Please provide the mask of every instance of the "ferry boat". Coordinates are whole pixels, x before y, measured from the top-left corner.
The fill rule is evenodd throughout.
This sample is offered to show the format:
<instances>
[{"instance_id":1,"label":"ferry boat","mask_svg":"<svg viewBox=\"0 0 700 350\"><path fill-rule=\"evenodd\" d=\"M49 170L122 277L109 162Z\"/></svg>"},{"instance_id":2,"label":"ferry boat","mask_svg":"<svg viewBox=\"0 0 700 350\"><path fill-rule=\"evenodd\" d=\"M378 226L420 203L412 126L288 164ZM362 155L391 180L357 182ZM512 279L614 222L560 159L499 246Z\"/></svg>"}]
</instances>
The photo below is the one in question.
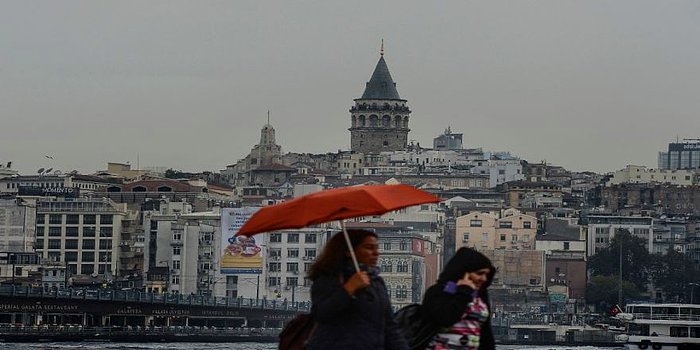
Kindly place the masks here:
<instances>
[{"instance_id":1,"label":"ferry boat","mask_svg":"<svg viewBox=\"0 0 700 350\"><path fill-rule=\"evenodd\" d=\"M626 322L627 330L625 349L630 350L669 350L700 349L700 304L628 304L624 313L619 313L615 317Z\"/></svg>"}]
</instances>

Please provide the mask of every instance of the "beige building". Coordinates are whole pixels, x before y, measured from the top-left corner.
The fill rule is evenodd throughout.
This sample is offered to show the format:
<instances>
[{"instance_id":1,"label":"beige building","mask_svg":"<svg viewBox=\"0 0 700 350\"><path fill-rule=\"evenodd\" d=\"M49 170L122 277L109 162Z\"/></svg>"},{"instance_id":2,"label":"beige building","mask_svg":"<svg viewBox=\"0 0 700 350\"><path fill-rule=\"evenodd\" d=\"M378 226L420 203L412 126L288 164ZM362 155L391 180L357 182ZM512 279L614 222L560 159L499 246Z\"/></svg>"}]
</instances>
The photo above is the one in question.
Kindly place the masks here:
<instances>
[{"instance_id":1,"label":"beige building","mask_svg":"<svg viewBox=\"0 0 700 350\"><path fill-rule=\"evenodd\" d=\"M507 209L501 213L487 212L473 212L456 219L456 229L455 250L463 246L472 247L481 251L488 250L534 250L537 225L537 217L523 214L515 209Z\"/></svg>"},{"instance_id":2,"label":"beige building","mask_svg":"<svg viewBox=\"0 0 700 350\"><path fill-rule=\"evenodd\" d=\"M649 168L644 166L628 165L625 168L614 172L613 176L606 185L609 186L625 183L666 183L674 185L689 186L695 184L695 175L693 171L687 170L668 170Z\"/></svg>"}]
</instances>

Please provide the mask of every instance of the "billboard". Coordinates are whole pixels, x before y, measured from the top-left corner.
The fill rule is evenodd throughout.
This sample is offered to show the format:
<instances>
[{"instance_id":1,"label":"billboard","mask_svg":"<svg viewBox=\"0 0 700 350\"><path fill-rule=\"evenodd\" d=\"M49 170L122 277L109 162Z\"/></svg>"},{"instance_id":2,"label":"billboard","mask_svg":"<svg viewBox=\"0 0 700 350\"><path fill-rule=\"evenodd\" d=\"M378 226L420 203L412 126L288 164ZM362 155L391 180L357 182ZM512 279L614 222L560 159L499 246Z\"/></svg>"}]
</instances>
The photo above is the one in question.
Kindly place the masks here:
<instances>
[{"instance_id":1,"label":"billboard","mask_svg":"<svg viewBox=\"0 0 700 350\"><path fill-rule=\"evenodd\" d=\"M222 249L220 263L220 270L222 274L261 274L263 266L262 248L261 245L263 238L262 233L251 237L235 237L235 235L252 214L257 211L260 207L245 207L241 208L221 208L222 241L221 244Z\"/></svg>"}]
</instances>

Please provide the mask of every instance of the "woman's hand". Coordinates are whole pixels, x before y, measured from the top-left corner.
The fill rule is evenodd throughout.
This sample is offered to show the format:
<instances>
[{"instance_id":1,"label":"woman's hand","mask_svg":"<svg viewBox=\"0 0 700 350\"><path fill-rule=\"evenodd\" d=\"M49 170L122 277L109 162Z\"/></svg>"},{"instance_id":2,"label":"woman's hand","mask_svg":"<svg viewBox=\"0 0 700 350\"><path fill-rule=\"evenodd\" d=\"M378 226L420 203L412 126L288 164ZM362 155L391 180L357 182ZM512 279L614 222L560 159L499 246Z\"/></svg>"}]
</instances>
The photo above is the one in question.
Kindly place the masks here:
<instances>
[{"instance_id":1,"label":"woman's hand","mask_svg":"<svg viewBox=\"0 0 700 350\"><path fill-rule=\"evenodd\" d=\"M466 272L463 277L462 279L458 280L456 284L459 286L464 285L469 287L473 290L477 290L478 288L471 275L471 272Z\"/></svg>"},{"instance_id":2,"label":"woman's hand","mask_svg":"<svg viewBox=\"0 0 700 350\"><path fill-rule=\"evenodd\" d=\"M347 293L352 296L359 290L366 287L370 286L370 279L366 271L360 271L352 275L343 286Z\"/></svg>"}]
</instances>

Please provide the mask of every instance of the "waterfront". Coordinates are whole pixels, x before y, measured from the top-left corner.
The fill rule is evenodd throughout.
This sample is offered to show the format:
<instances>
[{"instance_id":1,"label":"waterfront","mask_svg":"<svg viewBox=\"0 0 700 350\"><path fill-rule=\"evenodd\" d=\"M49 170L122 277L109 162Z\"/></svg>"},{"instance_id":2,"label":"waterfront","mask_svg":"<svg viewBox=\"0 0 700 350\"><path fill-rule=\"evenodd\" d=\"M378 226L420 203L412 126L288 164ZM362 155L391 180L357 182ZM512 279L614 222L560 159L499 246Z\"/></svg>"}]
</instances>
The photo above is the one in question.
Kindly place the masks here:
<instances>
[{"instance_id":1,"label":"waterfront","mask_svg":"<svg viewBox=\"0 0 700 350\"><path fill-rule=\"evenodd\" d=\"M0 350L10 349L15 350L90 350L94 349L115 350L146 350L173 349L177 350L192 349L225 350L272 350L277 349L277 343L142 343L138 344L130 343L98 343L83 342L79 343L0 343ZM587 346L580 346L576 347L566 346L539 346L497 345L497 350L604 350L621 349L619 348L610 348Z\"/></svg>"}]
</instances>

